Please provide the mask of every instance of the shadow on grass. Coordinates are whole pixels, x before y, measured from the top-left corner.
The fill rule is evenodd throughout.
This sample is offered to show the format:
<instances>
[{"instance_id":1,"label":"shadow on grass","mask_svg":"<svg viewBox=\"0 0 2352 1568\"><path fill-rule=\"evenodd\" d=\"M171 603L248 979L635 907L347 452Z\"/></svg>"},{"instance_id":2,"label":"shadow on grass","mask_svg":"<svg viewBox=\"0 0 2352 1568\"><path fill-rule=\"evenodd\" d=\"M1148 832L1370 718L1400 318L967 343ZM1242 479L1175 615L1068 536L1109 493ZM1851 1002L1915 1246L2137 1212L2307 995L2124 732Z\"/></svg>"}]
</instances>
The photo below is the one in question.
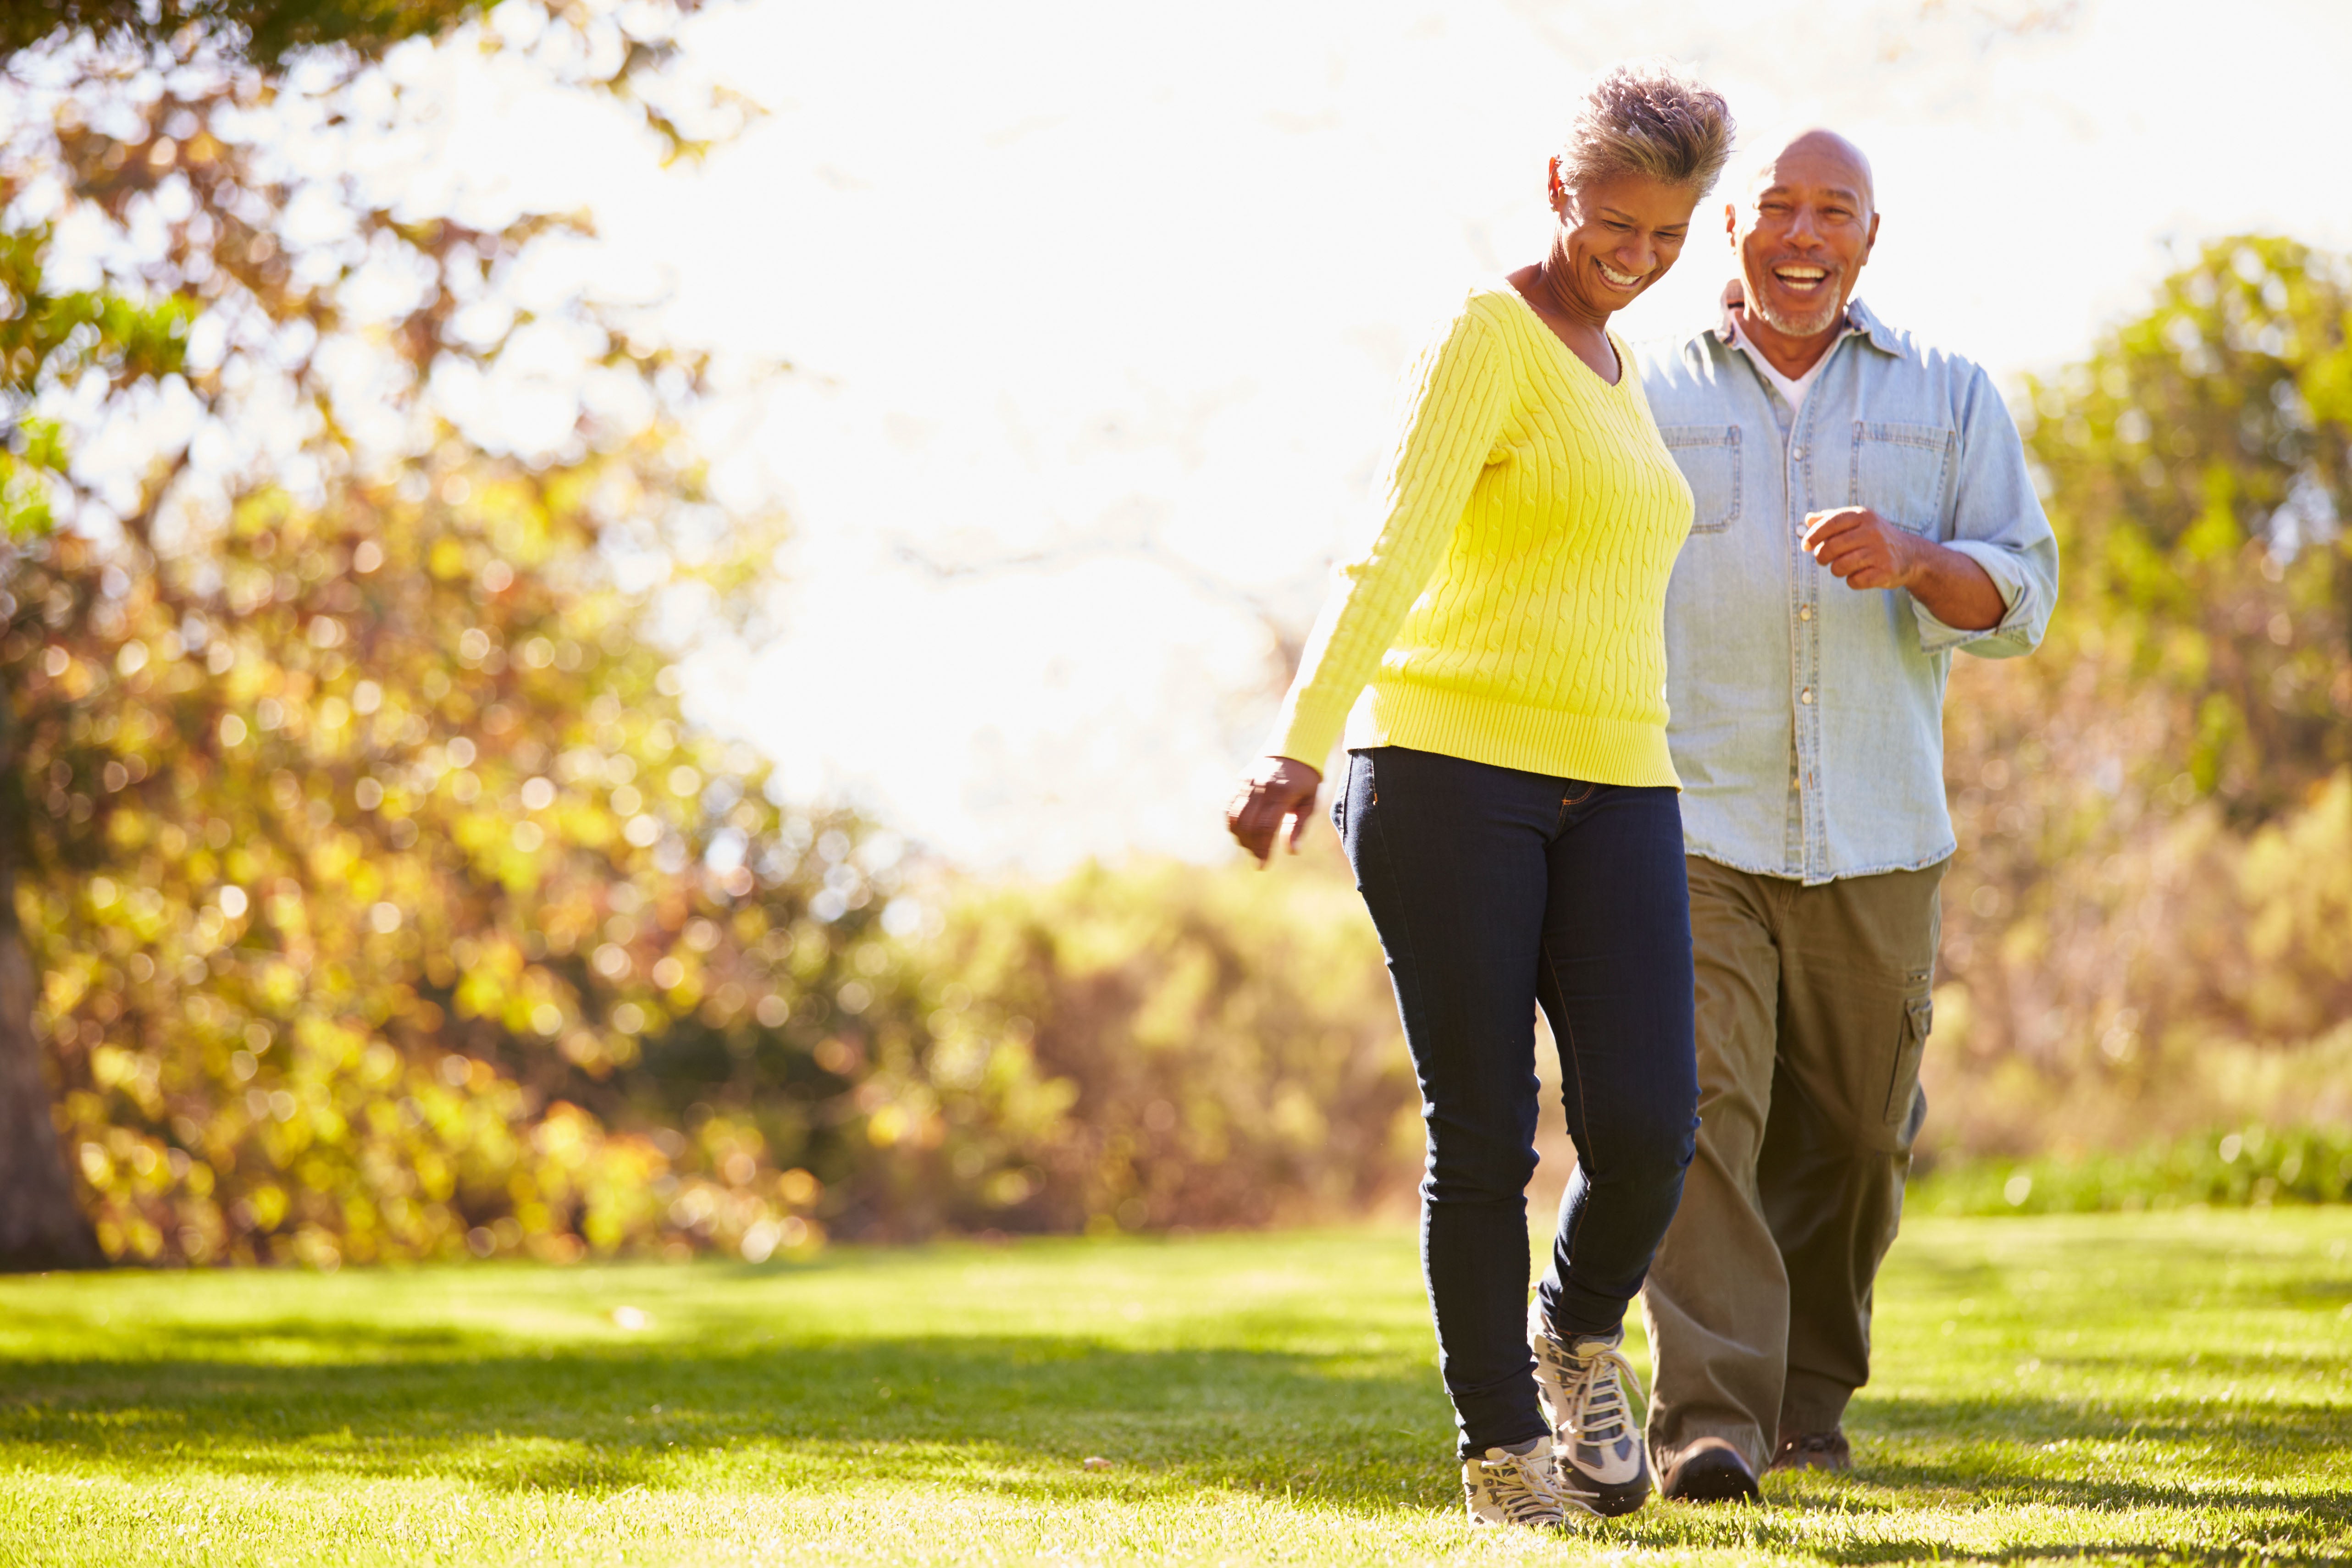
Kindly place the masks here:
<instances>
[{"instance_id":1,"label":"shadow on grass","mask_svg":"<svg viewBox=\"0 0 2352 1568\"><path fill-rule=\"evenodd\" d=\"M1449 1423L1433 1371L1404 1358L1211 1348L1144 1351L1052 1335L796 1341L762 1346L725 1339L519 1354L511 1338L290 1319L220 1329L173 1325L173 1356L143 1360L58 1359L9 1363L0 1395L0 1463L89 1466L139 1479L234 1473L328 1487L345 1479L440 1476L499 1490L601 1493L671 1485L853 1492L869 1479L1044 1502L1109 1496L1136 1500L1214 1490L1270 1492L1360 1515L1454 1509ZM1996 1395L1963 1401L1869 1399L1855 1411L1866 1460L1854 1479L1776 1485L1775 1508L1651 1510L1602 1530L1619 1546L1761 1547L1834 1563L1929 1561L1956 1554L1951 1542L1822 1530L1824 1514L1868 1515L1907 1532L1909 1506L2036 1505L2088 1511L2258 1510L2263 1544L2207 1550L2149 1536L1958 1552L2002 1563L2113 1557L2213 1564L2246 1561L2264 1548L2294 1563L2336 1563L2352 1525L2352 1492L2312 1485L2311 1459L2352 1451L2352 1410L2301 1406L2178 1406L2147 1397L2096 1405ZM2194 1483L2050 1474L2083 1461L2042 1449L2059 1437L2083 1442L2144 1441L2173 1474L2189 1446ZM261 1361L255 1342L300 1342L320 1354L306 1365ZM1108 1475L1083 1468L1097 1454L1114 1461Z\"/></svg>"},{"instance_id":2,"label":"shadow on grass","mask_svg":"<svg viewBox=\"0 0 2352 1568\"><path fill-rule=\"evenodd\" d=\"M425 1342L369 1328L338 1362L288 1365L226 1358L17 1361L0 1396L0 1453L37 1464L39 1453L126 1470L264 1473L289 1479L442 1474L503 1489L616 1490L678 1479L698 1461L723 1453L729 1477L755 1484L854 1485L859 1473L1023 1495L1099 1494L1106 1481L1082 1468L1087 1457L1113 1458L1120 1490L1262 1489L1392 1508L1432 1479L1431 1457L1446 1449L1451 1429L1434 1375L1360 1358L1229 1350L1137 1352L1072 1338L1010 1336L853 1341L705 1351L671 1345L605 1352L467 1355L445 1334ZM245 1338L310 1338L320 1325L265 1325L237 1331ZM212 1335L175 1330L191 1350Z\"/></svg>"}]
</instances>

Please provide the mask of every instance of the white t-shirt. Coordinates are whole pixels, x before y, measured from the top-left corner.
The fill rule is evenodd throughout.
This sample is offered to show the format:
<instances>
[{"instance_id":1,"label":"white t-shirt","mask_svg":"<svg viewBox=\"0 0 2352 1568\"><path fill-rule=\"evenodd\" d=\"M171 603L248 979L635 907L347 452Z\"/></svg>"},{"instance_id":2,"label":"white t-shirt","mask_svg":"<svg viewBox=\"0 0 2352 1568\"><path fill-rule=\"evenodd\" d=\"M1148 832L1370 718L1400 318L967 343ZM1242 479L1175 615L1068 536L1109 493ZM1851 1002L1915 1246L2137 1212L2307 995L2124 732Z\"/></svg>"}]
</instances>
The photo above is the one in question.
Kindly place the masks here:
<instances>
[{"instance_id":1,"label":"white t-shirt","mask_svg":"<svg viewBox=\"0 0 2352 1568\"><path fill-rule=\"evenodd\" d=\"M1800 376L1792 379L1781 373L1746 336L1740 313L1733 312L1729 314L1735 343L1748 354L1756 367L1770 385L1777 388L1790 405L1792 419L1799 413L1811 386L1831 356L1826 351Z\"/></svg>"}]
</instances>

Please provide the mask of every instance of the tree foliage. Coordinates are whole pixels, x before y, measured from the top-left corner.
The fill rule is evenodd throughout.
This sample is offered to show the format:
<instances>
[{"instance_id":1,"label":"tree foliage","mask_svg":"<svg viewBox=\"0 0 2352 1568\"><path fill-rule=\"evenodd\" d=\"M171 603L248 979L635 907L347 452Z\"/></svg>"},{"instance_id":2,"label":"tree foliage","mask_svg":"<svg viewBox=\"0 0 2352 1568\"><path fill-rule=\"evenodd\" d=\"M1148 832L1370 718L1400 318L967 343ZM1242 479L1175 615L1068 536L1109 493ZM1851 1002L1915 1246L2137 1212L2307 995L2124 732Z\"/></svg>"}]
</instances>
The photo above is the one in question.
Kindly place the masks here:
<instances>
[{"instance_id":1,"label":"tree foliage","mask_svg":"<svg viewBox=\"0 0 2352 1568\"><path fill-rule=\"evenodd\" d=\"M10 554L0 659L13 706L0 833L40 983L30 1022L60 1082L63 1134L109 1252L150 1259L381 1257L528 1247L551 1254L712 1239L754 1251L812 1239L845 1079L817 1065L843 965L886 903L894 857L847 864L867 834L853 817L785 810L767 798L758 760L684 724L660 624L724 625L756 617L775 519L721 514L706 497L685 430L705 372L583 291L519 311L503 285L579 221L529 212L491 231L401 205L349 174L307 172L282 155L289 127L396 130L398 93L366 101L345 69L300 95L184 29L149 48L66 39L18 89L26 115L0 163ZM530 334L571 348L565 412L536 444L473 433L457 412ZM71 221L96 286L55 287L60 226Z\"/></svg>"},{"instance_id":2,"label":"tree foliage","mask_svg":"<svg viewBox=\"0 0 2352 1568\"><path fill-rule=\"evenodd\" d=\"M2247 236L2219 241L2161 286L2151 309L2107 336L2091 358L2054 381L2032 384L2032 455L2048 476L2070 570L2064 650L2093 641L2118 654L2134 679L2156 681L2181 705L2180 759L2200 792L2216 792L2238 821L2263 819L2299 800L2315 780L2352 761L2352 539L2343 522L2352 512L2352 263L2283 238Z\"/></svg>"},{"instance_id":3,"label":"tree foliage","mask_svg":"<svg viewBox=\"0 0 2352 1568\"><path fill-rule=\"evenodd\" d=\"M632 475L454 465L445 457L402 486L345 487L317 510L274 491L251 495L207 551L110 584L86 540L62 534L22 562L16 585L40 611L0 646L20 707L26 775L43 831L29 836L32 936L47 975L38 1020L65 1083L65 1124L109 1249L142 1257L407 1256L488 1244L609 1249L698 1230L733 1245L761 1225L773 1246L820 1196L806 1165L828 1167L826 1104L846 1083L815 1065L842 967L879 905L826 894L824 878L857 824L779 810L749 754L693 734L677 715L670 667L644 640L643 601L580 578L603 509L640 503Z\"/></svg>"},{"instance_id":4,"label":"tree foliage","mask_svg":"<svg viewBox=\"0 0 2352 1568\"><path fill-rule=\"evenodd\" d=\"M2352 506L2352 261L2276 237L2239 236L2211 243L2080 362L2031 384L2020 415L2065 559L2065 590L2046 645L2034 659L1956 668L1948 712L1948 779L1962 846L1945 890L1944 993L1930 1072L1942 1091L1932 1134L1965 1147L2023 1153L2053 1139L2092 1145L2192 1130L2233 1113L2277 1120L2352 1113L2329 1073L2312 1064L2299 1085L2284 1063L2339 1054L2352 1005L2352 959L2339 936L2352 894L2352 540L2342 525Z\"/></svg>"}]
</instances>

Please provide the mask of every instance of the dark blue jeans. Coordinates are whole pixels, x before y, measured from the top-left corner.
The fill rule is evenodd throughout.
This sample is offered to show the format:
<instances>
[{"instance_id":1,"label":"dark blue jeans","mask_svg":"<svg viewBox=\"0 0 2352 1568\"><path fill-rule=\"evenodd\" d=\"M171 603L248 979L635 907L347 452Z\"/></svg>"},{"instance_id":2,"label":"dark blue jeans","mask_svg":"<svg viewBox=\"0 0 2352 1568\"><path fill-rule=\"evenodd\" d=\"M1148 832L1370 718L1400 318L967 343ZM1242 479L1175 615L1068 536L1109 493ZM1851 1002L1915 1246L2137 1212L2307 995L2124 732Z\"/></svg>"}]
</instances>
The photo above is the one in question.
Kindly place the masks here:
<instances>
[{"instance_id":1,"label":"dark blue jeans","mask_svg":"<svg viewBox=\"0 0 2352 1568\"><path fill-rule=\"evenodd\" d=\"M1333 813L1386 954L1423 1098L1428 1145L1423 1196L1423 1259L1446 1385L1465 1455L1545 1434L1526 1336L1528 1246L1525 1191L1537 1164L1538 1088L1533 1051L1534 1007L1542 1006L1560 1051L1567 1123L1580 1162L1563 1197L1549 1265L1538 1290L1554 1328L1567 1336L1616 1332L1676 1208L1697 1125L1691 923L1677 793L1671 789L1594 785L1392 747L1353 753Z\"/></svg>"}]
</instances>

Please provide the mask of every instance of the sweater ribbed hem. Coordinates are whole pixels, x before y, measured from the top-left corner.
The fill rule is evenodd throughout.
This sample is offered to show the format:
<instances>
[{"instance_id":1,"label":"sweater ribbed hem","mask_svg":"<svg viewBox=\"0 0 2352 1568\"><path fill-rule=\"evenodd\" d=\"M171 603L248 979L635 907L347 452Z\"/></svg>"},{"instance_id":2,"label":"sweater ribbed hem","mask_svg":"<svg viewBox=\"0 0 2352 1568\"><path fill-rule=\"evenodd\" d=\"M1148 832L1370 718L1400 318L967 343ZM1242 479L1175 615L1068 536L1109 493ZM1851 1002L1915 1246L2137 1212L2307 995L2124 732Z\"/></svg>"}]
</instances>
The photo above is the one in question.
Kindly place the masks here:
<instances>
[{"instance_id":1,"label":"sweater ribbed hem","mask_svg":"<svg viewBox=\"0 0 2352 1568\"><path fill-rule=\"evenodd\" d=\"M1361 723L1349 727L1349 746L1391 745L1552 777L1622 786L1681 788L1668 748L1664 724L1612 719L1391 679L1374 681Z\"/></svg>"}]
</instances>

